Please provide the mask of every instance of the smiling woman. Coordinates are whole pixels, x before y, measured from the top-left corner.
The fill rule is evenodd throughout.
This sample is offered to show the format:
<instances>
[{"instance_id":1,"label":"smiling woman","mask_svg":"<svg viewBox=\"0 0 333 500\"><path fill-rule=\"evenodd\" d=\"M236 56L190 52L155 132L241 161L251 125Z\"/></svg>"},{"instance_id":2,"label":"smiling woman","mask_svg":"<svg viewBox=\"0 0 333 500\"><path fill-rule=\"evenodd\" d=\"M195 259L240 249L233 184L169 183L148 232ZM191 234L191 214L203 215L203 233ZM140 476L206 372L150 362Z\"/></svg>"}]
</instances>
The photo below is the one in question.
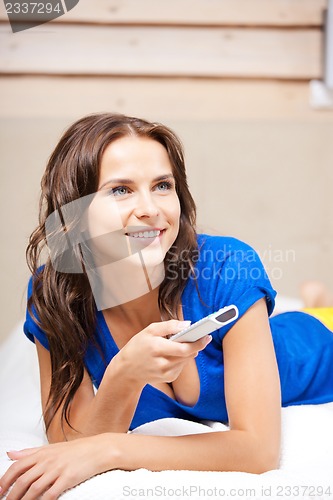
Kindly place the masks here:
<instances>
[{"instance_id":1,"label":"smiling woman","mask_svg":"<svg viewBox=\"0 0 333 500\"><path fill-rule=\"evenodd\" d=\"M103 155L100 168L98 194L88 208L88 229L92 242L96 237L116 231L120 240L127 240L132 254L146 248L145 263L146 267L162 264L167 253L177 238L179 230L180 206L171 164L166 150L163 145L151 139L147 138L128 136L119 139L111 143L106 149ZM113 248L108 247L104 249L106 261L111 258L115 262L127 257L119 254L119 249L123 248L121 241L115 242ZM152 261L155 249L159 250Z\"/></svg>"},{"instance_id":2,"label":"smiling woman","mask_svg":"<svg viewBox=\"0 0 333 500\"><path fill-rule=\"evenodd\" d=\"M8 456L16 461L0 480L3 493L14 484L7 499L55 498L65 490L101 472L113 469L172 469L262 472L278 467L280 446L280 406L333 402L333 334L318 315L295 311L270 317L276 296L258 254L248 245L233 237L196 234L196 207L188 188L181 142L171 130L160 124L116 114L98 114L83 118L71 126L60 140L49 160L42 182L40 224L31 236L26 256L32 273L28 289L28 305L24 332L36 345L39 362L43 413L49 445L41 448L10 452ZM147 436L127 432L141 425L165 417L173 417L199 422L206 420L228 422L230 430L183 436ZM239 316L212 333L194 342L172 342L169 337L194 322L230 304L237 305ZM44 263L40 261L41 250L46 243L50 252ZM333 307L325 312L333 317Z\"/></svg>"},{"instance_id":3,"label":"smiling woman","mask_svg":"<svg viewBox=\"0 0 333 500\"><path fill-rule=\"evenodd\" d=\"M133 136L127 136L116 140L107 146L103 155L100 167L98 189L87 209L85 220L85 240L81 245L86 270L98 309L106 309L129 302L146 294L160 285L165 277L164 268L164 261L167 253L174 243L179 233L180 204L176 189L172 166L166 150L162 144L149 138Z\"/></svg>"}]
</instances>

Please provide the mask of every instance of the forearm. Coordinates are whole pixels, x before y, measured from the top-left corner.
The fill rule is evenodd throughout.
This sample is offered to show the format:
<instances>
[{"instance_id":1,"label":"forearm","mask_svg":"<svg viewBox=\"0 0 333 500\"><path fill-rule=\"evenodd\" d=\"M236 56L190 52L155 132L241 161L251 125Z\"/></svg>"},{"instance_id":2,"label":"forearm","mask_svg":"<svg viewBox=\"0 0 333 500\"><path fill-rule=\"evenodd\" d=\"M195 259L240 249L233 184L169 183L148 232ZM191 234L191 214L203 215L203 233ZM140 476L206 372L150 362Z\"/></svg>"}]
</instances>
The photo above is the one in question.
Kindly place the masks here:
<instances>
[{"instance_id":1,"label":"forearm","mask_svg":"<svg viewBox=\"0 0 333 500\"><path fill-rule=\"evenodd\" d=\"M173 437L162 437L133 434L113 433L100 434L68 443L58 443L54 445L17 451L8 452L9 457L16 461L0 479L2 491L4 495L14 483L10 498L37 497L59 498L61 493L98 474L114 469L132 470L144 468L154 471L168 470L239 471L254 473L261 473L272 469L277 465L264 457L262 439L256 438L247 431L230 431Z\"/></svg>"},{"instance_id":2,"label":"forearm","mask_svg":"<svg viewBox=\"0 0 333 500\"><path fill-rule=\"evenodd\" d=\"M172 437L147 436L137 434L117 435L119 436L109 435L110 439L107 439L109 449L113 448L112 443L115 444L117 463L116 468L127 470L134 470L140 468L145 468L153 471L170 470L243 471L253 473L260 473L277 468L279 459L279 450L271 450L263 444L261 439L246 431L231 430L223 432L212 432L200 434Z\"/></svg>"},{"instance_id":3,"label":"forearm","mask_svg":"<svg viewBox=\"0 0 333 500\"><path fill-rule=\"evenodd\" d=\"M126 433L129 428L135 412L143 387L144 386L125 378L114 358L109 367L109 371L103 379L100 386L85 415L81 416L81 428L84 435L90 435L108 432L119 432Z\"/></svg>"},{"instance_id":4,"label":"forearm","mask_svg":"<svg viewBox=\"0 0 333 500\"><path fill-rule=\"evenodd\" d=\"M121 365L115 357L110 363L104 375L98 390L95 396L91 397L89 402L82 407L82 405L72 406L69 419L71 426L65 425L65 434L61 431L60 420L59 416L52 424L48 437L50 442L57 442L65 439L70 440L79 438L108 432L121 433L127 433L134 414L144 385L126 378Z\"/></svg>"}]
</instances>

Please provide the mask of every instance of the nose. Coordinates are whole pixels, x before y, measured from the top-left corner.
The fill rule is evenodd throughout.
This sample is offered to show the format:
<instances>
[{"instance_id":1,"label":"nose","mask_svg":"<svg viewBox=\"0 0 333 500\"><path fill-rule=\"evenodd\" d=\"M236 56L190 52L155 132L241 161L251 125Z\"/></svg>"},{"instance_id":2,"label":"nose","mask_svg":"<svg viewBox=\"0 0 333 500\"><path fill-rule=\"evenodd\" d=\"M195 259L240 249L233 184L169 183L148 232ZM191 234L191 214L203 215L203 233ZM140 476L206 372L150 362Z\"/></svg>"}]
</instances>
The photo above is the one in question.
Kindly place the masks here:
<instances>
[{"instance_id":1,"label":"nose","mask_svg":"<svg viewBox=\"0 0 333 500\"><path fill-rule=\"evenodd\" d=\"M139 194L137 199L136 204L134 211L135 215L139 218L146 217L154 217L159 215L159 209L157 204L150 192L144 192Z\"/></svg>"}]
</instances>

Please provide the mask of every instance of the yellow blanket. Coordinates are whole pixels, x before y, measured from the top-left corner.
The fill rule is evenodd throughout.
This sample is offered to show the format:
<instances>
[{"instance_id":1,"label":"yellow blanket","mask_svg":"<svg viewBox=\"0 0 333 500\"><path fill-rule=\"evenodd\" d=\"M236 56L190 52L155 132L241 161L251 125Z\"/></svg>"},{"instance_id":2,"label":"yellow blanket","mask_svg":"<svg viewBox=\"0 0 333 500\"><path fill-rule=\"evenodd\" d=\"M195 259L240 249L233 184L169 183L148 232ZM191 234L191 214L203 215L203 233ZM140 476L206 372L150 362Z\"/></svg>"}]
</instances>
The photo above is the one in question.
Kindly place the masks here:
<instances>
[{"instance_id":1,"label":"yellow blanket","mask_svg":"<svg viewBox=\"0 0 333 500\"><path fill-rule=\"evenodd\" d=\"M315 317L320 320L323 324L333 332L333 307L327 307L323 308L305 308L301 311L309 314Z\"/></svg>"}]
</instances>

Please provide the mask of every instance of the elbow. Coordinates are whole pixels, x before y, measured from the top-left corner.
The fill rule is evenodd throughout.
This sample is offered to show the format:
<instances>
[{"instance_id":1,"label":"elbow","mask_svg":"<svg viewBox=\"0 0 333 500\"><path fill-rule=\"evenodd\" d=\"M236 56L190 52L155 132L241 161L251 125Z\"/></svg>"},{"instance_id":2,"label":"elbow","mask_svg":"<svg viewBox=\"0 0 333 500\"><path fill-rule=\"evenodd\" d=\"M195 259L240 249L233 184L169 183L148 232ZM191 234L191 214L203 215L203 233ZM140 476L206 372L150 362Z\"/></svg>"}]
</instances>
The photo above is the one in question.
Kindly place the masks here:
<instances>
[{"instance_id":1,"label":"elbow","mask_svg":"<svg viewBox=\"0 0 333 500\"><path fill-rule=\"evenodd\" d=\"M64 434L55 432L47 432L46 435L48 443L49 444L55 444L61 442L63 442L67 440Z\"/></svg>"},{"instance_id":2,"label":"elbow","mask_svg":"<svg viewBox=\"0 0 333 500\"><path fill-rule=\"evenodd\" d=\"M70 441L76 439L84 437L83 434L77 431L68 431L66 432L62 429L52 429L54 430L49 430L46 432L46 436L49 444L54 444L62 442Z\"/></svg>"},{"instance_id":3,"label":"elbow","mask_svg":"<svg viewBox=\"0 0 333 500\"><path fill-rule=\"evenodd\" d=\"M271 436L268 438L261 435L250 433L246 433L247 437L247 445L244 449L244 453L242 463L242 467L241 471L254 474L262 474L279 468L280 462L280 450L281 446L279 436Z\"/></svg>"},{"instance_id":4,"label":"elbow","mask_svg":"<svg viewBox=\"0 0 333 500\"><path fill-rule=\"evenodd\" d=\"M62 442L71 441L80 438L84 437L86 435L82 431L77 428L76 424L72 424L66 423L62 424L60 420L54 419L48 427L47 429L45 425L45 429L46 437L49 444L54 444Z\"/></svg>"},{"instance_id":5,"label":"elbow","mask_svg":"<svg viewBox=\"0 0 333 500\"><path fill-rule=\"evenodd\" d=\"M279 469L281 454L281 430L270 429L272 430L263 433L259 432L252 434L252 447L255 465L254 473L259 474L265 473L274 470Z\"/></svg>"},{"instance_id":6,"label":"elbow","mask_svg":"<svg viewBox=\"0 0 333 500\"><path fill-rule=\"evenodd\" d=\"M261 450L260 453L256 453L255 459L253 461L253 470L249 471L256 474L261 474L267 472L278 469L280 462L280 448L275 448L271 449ZM261 448L256 448L259 449Z\"/></svg>"},{"instance_id":7,"label":"elbow","mask_svg":"<svg viewBox=\"0 0 333 500\"><path fill-rule=\"evenodd\" d=\"M261 474L278 469L279 467L279 459L267 459L257 464L257 469L253 472L256 474Z\"/></svg>"}]
</instances>

